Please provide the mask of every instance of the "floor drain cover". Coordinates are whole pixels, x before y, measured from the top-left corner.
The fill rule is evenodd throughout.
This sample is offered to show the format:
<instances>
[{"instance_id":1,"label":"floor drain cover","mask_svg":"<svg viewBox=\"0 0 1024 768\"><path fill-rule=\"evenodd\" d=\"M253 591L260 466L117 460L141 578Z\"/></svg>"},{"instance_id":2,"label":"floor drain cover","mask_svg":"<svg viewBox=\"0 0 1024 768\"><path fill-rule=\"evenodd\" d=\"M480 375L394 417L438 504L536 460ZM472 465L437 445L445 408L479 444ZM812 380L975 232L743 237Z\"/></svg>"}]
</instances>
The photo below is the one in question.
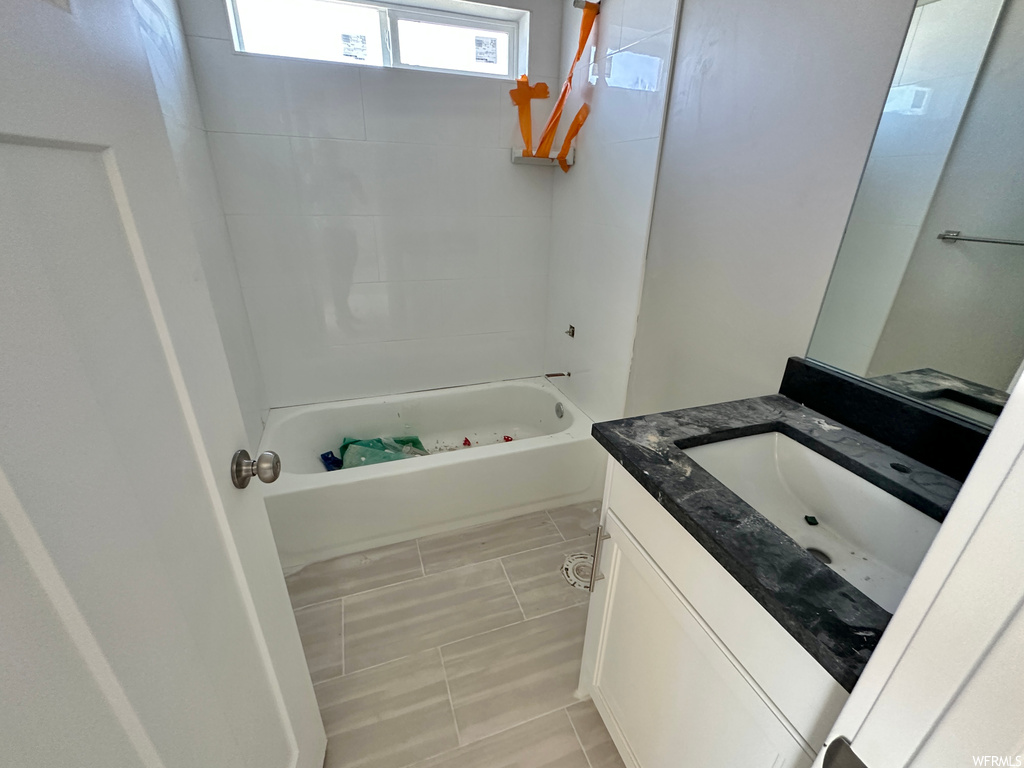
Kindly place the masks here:
<instances>
[{"instance_id":1,"label":"floor drain cover","mask_svg":"<svg viewBox=\"0 0 1024 768\"><path fill-rule=\"evenodd\" d=\"M575 553L567 556L561 569L563 576L569 585L579 589L588 591L593 569L593 556L588 553Z\"/></svg>"}]
</instances>

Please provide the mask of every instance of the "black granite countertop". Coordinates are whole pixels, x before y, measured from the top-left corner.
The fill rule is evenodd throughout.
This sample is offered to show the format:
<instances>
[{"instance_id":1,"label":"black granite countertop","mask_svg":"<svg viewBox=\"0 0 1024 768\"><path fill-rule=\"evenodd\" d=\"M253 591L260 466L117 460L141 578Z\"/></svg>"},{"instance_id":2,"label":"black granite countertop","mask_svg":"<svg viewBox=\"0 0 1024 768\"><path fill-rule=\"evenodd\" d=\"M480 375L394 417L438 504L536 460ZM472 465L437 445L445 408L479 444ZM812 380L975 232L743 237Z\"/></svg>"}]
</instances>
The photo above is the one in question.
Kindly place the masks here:
<instances>
[{"instance_id":1,"label":"black granite countertop","mask_svg":"<svg viewBox=\"0 0 1024 768\"><path fill-rule=\"evenodd\" d=\"M997 417L1002 411L1008 400L1009 396L1007 392L930 368L919 369L873 377L869 381L906 396L927 402L932 402L939 398L946 397Z\"/></svg>"},{"instance_id":2,"label":"black granite countertop","mask_svg":"<svg viewBox=\"0 0 1024 768\"><path fill-rule=\"evenodd\" d=\"M848 692L854 686L892 615L819 561L684 453L683 449L734 438L777 431L832 460L941 522L959 491L961 483L909 457L821 415L779 394L594 424L592 435Z\"/></svg>"}]
</instances>

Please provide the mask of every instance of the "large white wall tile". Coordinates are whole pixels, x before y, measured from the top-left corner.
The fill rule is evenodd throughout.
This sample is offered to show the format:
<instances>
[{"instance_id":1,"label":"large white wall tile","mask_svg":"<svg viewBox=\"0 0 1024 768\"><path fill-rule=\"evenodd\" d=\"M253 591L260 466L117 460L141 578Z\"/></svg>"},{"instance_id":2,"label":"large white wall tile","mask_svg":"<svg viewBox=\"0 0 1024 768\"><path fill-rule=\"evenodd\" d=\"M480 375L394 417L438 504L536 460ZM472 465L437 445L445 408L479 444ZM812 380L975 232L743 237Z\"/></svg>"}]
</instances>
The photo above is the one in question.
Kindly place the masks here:
<instances>
[{"instance_id":1,"label":"large white wall tile","mask_svg":"<svg viewBox=\"0 0 1024 768\"><path fill-rule=\"evenodd\" d=\"M201 129L169 122L166 126L180 181L185 190L191 220L195 221L223 215L219 192L215 178L206 133Z\"/></svg>"},{"instance_id":2,"label":"large white wall tile","mask_svg":"<svg viewBox=\"0 0 1024 768\"><path fill-rule=\"evenodd\" d=\"M250 447L255 447L259 442L268 405L257 355L226 227L182 24L173 0L136 0L140 25L178 177L188 208L193 236L214 310Z\"/></svg>"},{"instance_id":3,"label":"large white wall tile","mask_svg":"<svg viewBox=\"0 0 1024 768\"><path fill-rule=\"evenodd\" d=\"M478 157L501 150L472 150L434 145L344 141L291 138L298 181L301 212L309 214L401 215L414 216L456 214L468 211L484 214L489 212L486 204L498 198L493 193L482 200L474 187L486 184ZM506 186L506 179L516 179L505 149L505 165L498 172L502 178L492 182L499 187Z\"/></svg>"},{"instance_id":4,"label":"large white wall tile","mask_svg":"<svg viewBox=\"0 0 1024 768\"><path fill-rule=\"evenodd\" d=\"M548 371L572 372L572 377L553 379L557 386L595 420L613 419L623 416L646 254L648 229L658 168L661 129L667 102L667 76L674 51L672 31L654 35L645 41L643 52L656 60L654 90L644 91L621 87L626 81L620 76L613 88L607 80L612 61L625 54L604 55L618 48L623 31L624 0L604 0L599 18L596 65L592 71L591 114L578 139L576 163L569 174L555 173L545 341L545 365ZM567 6L563 46L570 43L569 28L578 28L580 12ZM571 324L577 329L573 339L563 333ZM671 2L666 16L673 18L677 2Z\"/></svg>"},{"instance_id":5,"label":"large white wall tile","mask_svg":"<svg viewBox=\"0 0 1024 768\"><path fill-rule=\"evenodd\" d=\"M276 281L293 275L288 284L305 284L314 293L318 285L342 295L351 284L379 281L377 249L373 220L369 217L311 216L228 216L228 225L235 248L236 258L243 273L266 284L271 291ZM313 316L323 315L321 305L312 311ZM261 307L258 303L254 309L258 315Z\"/></svg>"},{"instance_id":6,"label":"large white wall tile","mask_svg":"<svg viewBox=\"0 0 1024 768\"><path fill-rule=\"evenodd\" d=\"M476 162L469 171L473 173L473 184L482 215L499 216L538 217L550 215L555 169L522 165L512 165L510 161L510 150L502 148L480 150L475 154Z\"/></svg>"},{"instance_id":7,"label":"large white wall tile","mask_svg":"<svg viewBox=\"0 0 1024 768\"><path fill-rule=\"evenodd\" d=\"M304 230L300 244L310 252L319 263L330 264L339 274L351 275L351 281L357 283L372 282L381 279L380 258L374 223L369 217L343 216L316 216L312 217L301 217Z\"/></svg>"},{"instance_id":8,"label":"large white wall tile","mask_svg":"<svg viewBox=\"0 0 1024 768\"><path fill-rule=\"evenodd\" d=\"M539 333L514 332L348 345L331 350L330 354L284 356L281 365L268 371L268 397L273 405L282 405L371 396L533 376L541 367L541 338Z\"/></svg>"},{"instance_id":9,"label":"large white wall tile","mask_svg":"<svg viewBox=\"0 0 1024 768\"><path fill-rule=\"evenodd\" d=\"M224 210L228 214L294 214L300 211L289 137L251 135L232 133L209 133L209 142Z\"/></svg>"},{"instance_id":10,"label":"large white wall tile","mask_svg":"<svg viewBox=\"0 0 1024 768\"><path fill-rule=\"evenodd\" d=\"M518 276L542 277L546 283L549 264L549 251L551 244L552 221L550 215L541 217L505 217L497 220L498 256L498 267L500 276L509 278Z\"/></svg>"},{"instance_id":11,"label":"large white wall tile","mask_svg":"<svg viewBox=\"0 0 1024 768\"><path fill-rule=\"evenodd\" d=\"M318 139L292 138L290 142L293 156L298 187L298 210L307 215L331 214L370 215L379 213L378 187L382 180L382 170L376 166L374 147L364 142L339 141Z\"/></svg>"},{"instance_id":12,"label":"large white wall tile","mask_svg":"<svg viewBox=\"0 0 1024 768\"><path fill-rule=\"evenodd\" d=\"M365 138L358 67L342 64L291 59L236 52L231 41L194 37L189 40L191 54L196 63L197 81L207 131L359 139Z\"/></svg>"},{"instance_id":13,"label":"large white wall tile","mask_svg":"<svg viewBox=\"0 0 1024 768\"><path fill-rule=\"evenodd\" d=\"M382 280L437 280L497 276L500 244L497 219L469 216L458 217L444 216L390 216L375 218L380 259Z\"/></svg>"},{"instance_id":14,"label":"large white wall tile","mask_svg":"<svg viewBox=\"0 0 1024 768\"><path fill-rule=\"evenodd\" d=\"M289 135L344 139L366 139L363 114L360 78L362 68L354 65L296 59L285 59L285 86L290 122Z\"/></svg>"},{"instance_id":15,"label":"large white wall tile","mask_svg":"<svg viewBox=\"0 0 1024 768\"><path fill-rule=\"evenodd\" d=\"M226 40L192 37L189 41L190 54L194 63L197 84L207 130L215 132L227 132L286 135L291 124L285 86L285 60L275 57L254 55L236 52L233 43Z\"/></svg>"},{"instance_id":16,"label":"large white wall tile","mask_svg":"<svg viewBox=\"0 0 1024 768\"><path fill-rule=\"evenodd\" d=\"M623 22L626 0L601 0L600 13L596 22L597 33L581 60L581 64L585 69L591 61L590 47L596 48L594 58L599 59L620 48L623 29ZM570 12L572 21L563 22L563 63L566 68L578 45L579 21L582 14Z\"/></svg>"},{"instance_id":17,"label":"large white wall tile","mask_svg":"<svg viewBox=\"0 0 1024 768\"><path fill-rule=\"evenodd\" d=\"M373 70L343 65L235 53L218 0L190 0L183 11L208 123L210 150L260 365L265 373L269 401L278 406L542 373L554 170L511 165L509 152L519 130L509 94L513 81L400 70ZM532 12L530 72L557 72L562 6L543 0L516 0ZM534 105L537 138L553 99ZM184 146L194 137L184 132L176 140Z\"/></svg>"},{"instance_id":18,"label":"large white wall tile","mask_svg":"<svg viewBox=\"0 0 1024 768\"><path fill-rule=\"evenodd\" d=\"M250 442L250 449L254 449L260 441L267 404L264 380L259 364L255 344L223 215L214 216L193 222L193 228L234 385Z\"/></svg>"},{"instance_id":19,"label":"large white wall tile","mask_svg":"<svg viewBox=\"0 0 1024 768\"><path fill-rule=\"evenodd\" d=\"M578 164L573 170L578 186L586 190L585 204L590 212L590 216L604 226L622 228L638 234L639 238L645 238L648 227L660 146L658 137L642 140L617 143L610 145L582 142L577 152Z\"/></svg>"},{"instance_id":20,"label":"large white wall tile","mask_svg":"<svg viewBox=\"0 0 1024 768\"><path fill-rule=\"evenodd\" d=\"M674 27L679 4L676 0L624 0L622 19L622 32L619 42L618 49L630 48L640 41L670 30Z\"/></svg>"},{"instance_id":21,"label":"large white wall tile","mask_svg":"<svg viewBox=\"0 0 1024 768\"><path fill-rule=\"evenodd\" d=\"M230 40L232 36L226 0L178 0L182 20L185 31L187 35Z\"/></svg>"},{"instance_id":22,"label":"large white wall tile","mask_svg":"<svg viewBox=\"0 0 1024 768\"><path fill-rule=\"evenodd\" d=\"M498 147L499 129L499 97L494 80L478 77L407 70L369 69L361 71L366 137L370 141ZM507 88L513 85L508 81L501 81Z\"/></svg>"},{"instance_id":23,"label":"large white wall tile","mask_svg":"<svg viewBox=\"0 0 1024 768\"><path fill-rule=\"evenodd\" d=\"M660 137L663 123L669 76L674 52L675 38L674 29L657 34L634 45L630 48L602 58L595 63L593 109L591 119L596 127L589 131L587 140L602 143Z\"/></svg>"},{"instance_id":24,"label":"large white wall tile","mask_svg":"<svg viewBox=\"0 0 1024 768\"><path fill-rule=\"evenodd\" d=\"M203 129L203 122L192 76L185 40L176 11L147 0L136 0L140 28L162 112L170 123Z\"/></svg>"}]
</instances>

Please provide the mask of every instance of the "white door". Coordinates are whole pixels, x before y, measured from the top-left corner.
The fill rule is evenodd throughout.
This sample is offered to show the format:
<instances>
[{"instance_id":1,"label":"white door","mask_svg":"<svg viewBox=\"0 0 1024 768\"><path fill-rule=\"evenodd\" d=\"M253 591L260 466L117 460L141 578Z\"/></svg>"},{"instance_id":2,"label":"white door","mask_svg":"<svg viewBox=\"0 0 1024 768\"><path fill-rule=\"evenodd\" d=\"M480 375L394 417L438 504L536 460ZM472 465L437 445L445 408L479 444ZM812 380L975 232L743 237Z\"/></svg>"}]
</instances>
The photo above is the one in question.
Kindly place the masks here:
<instances>
[{"instance_id":1,"label":"white door","mask_svg":"<svg viewBox=\"0 0 1024 768\"><path fill-rule=\"evenodd\" d=\"M1024 766L1024 550L1024 390L1015 390L922 566L831 732L829 741L844 735L867 768L962 768L968 766ZM824 751L815 762L816 768L824 763Z\"/></svg>"},{"instance_id":2,"label":"white door","mask_svg":"<svg viewBox=\"0 0 1024 768\"><path fill-rule=\"evenodd\" d=\"M147 766L278 768L321 765L325 741L258 487L236 492L227 480L230 455L245 444L242 424L187 219L135 13L130 0L4 0L0 5L0 764L28 768Z\"/></svg>"}]
</instances>

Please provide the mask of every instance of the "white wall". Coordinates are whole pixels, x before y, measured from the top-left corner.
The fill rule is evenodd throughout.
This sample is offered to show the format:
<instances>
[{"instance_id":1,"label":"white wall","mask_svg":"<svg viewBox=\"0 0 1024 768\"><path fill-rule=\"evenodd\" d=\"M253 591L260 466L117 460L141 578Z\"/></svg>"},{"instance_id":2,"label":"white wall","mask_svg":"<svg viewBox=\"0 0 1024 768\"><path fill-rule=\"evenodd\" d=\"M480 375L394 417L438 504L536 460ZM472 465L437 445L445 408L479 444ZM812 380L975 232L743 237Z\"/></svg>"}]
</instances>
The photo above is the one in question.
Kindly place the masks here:
<instances>
[{"instance_id":1,"label":"white wall","mask_svg":"<svg viewBox=\"0 0 1024 768\"><path fill-rule=\"evenodd\" d=\"M218 0L182 0L182 10L201 103L250 320L271 406L284 406L542 374L543 340L553 169L511 165L516 116L508 93L512 81L235 54L223 3ZM531 12L531 80L546 79L555 91L562 5L539 0L526 0ZM538 105L538 124L547 115Z\"/></svg>"},{"instance_id":2,"label":"white wall","mask_svg":"<svg viewBox=\"0 0 1024 768\"><path fill-rule=\"evenodd\" d=\"M553 213L545 353L547 371L571 371L572 377L552 380L595 421L623 416L641 288L673 51L678 0L602 0L596 35L592 37L574 81L578 88L562 120L568 123L586 94L592 111L577 140L576 164L568 174L555 173ZM566 0L562 44L563 70L567 69L577 45L581 13ZM563 332L572 324L577 333L572 339ZM589 70L593 48L595 66Z\"/></svg>"},{"instance_id":3,"label":"white wall","mask_svg":"<svg viewBox=\"0 0 1024 768\"><path fill-rule=\"evenodd\" d=\"M143 37L178 175L188 207L193 236L199 253L244 422L251 451L258 446L268 408L263 379L247 315L213 169L178 9L173 0L135 0Z\"/></svg>"},{"instance_id":4,"label":"white wall","mask_svg":"<svg viewBox=\"0 0 1024 768\"><path fill-rule=\"evenodd\" d=\"M788 357L805 353L914 4L881 0L841 3L795 0L767 3L744 0L689 0L684 5L659 176L626 413L653 412L776 392Z\"/></svg>"},{"instance_id":5,"label":"white wall","mask_svg":"<svg viewBox=\"0 0 1024 768\"><path fill-rule=\"evenodd\" d=\"M1024 117L1024 2L1009 1L932 203L869 368L872 375L929 366L993 387L1007 389L1024 357L1024 251L1020 246L971 243L945 244L935 238L944 229L962 230L965 234L1024 240L1024 143L1021 139Z\"/></svg>"},{"instance_id":6,"label":"white wall","mask_svg":"<svg viewBox=\"0 0 1024 768\"><path fill-rule=\"evenodd\" d=\"M856 374L866 375L934 194L995 25L1003 0L942 0L915 9L885 110L882 116L829 286L808 355ZM901 103L911 89L928 89L923 111L908 110ZM936 233L925 230L921 241L933 239Z\"/></svg>"}]
</instances>

